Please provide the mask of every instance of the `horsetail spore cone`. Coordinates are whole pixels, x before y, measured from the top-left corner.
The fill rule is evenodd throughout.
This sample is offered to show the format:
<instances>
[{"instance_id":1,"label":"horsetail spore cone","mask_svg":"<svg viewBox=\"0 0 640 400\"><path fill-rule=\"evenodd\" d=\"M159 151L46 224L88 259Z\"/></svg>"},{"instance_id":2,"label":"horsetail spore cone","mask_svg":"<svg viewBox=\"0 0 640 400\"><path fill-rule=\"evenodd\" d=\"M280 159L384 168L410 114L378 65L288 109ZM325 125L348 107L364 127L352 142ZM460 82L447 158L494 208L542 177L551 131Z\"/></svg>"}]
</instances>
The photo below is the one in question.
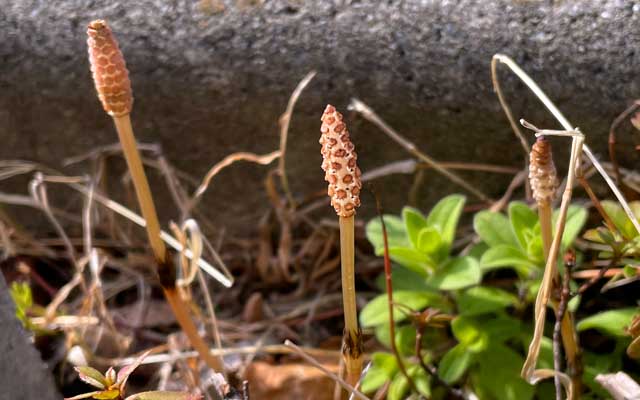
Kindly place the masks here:
<instances>
[{"instance_id":1,"label":"horsetail spore cone","mask_svg":"<svg viewBox=\"0 0 640 400\"><path fill-rule=\"evenodd\" d=\"M113 118L132 179L141 211L146 222L145 226L150 244L157 264L157 270L165 296L173 311L178 322L194 348L209 367L218 372L223 372L223 364L219 358L212 356L207 345L198 334L197 329L189 313L189 308L180 297L175 286L175 270L172 258L168 255L166 247L160 236L160 225L148 182L136 143L130 117L133 101L131 86L123 55L111 30L104 20L95 20L90 23L87 29L89 56L94 83L100 100L105 111Z\"/></svg>"},{"instance_id":2,"label":"horsetail spore cone","mask_svg":"<svg viewBox=\"0 0 640 400\"><path fill-rule=\"evenodd\" d=\"M131 113L133 99L130 81L124 58L114 37L111 30L104 20L95 20L88 25L88 45L91 70L97 93L105 111L112 116L121 116Z\"/></svg>"},{"instance_id":3,"label":"horsetail spore cone","mask_svg":"<svg viewBox=\"0 0 640 400\"><path fill-rule=\"evenodd\" d=\"M541 227L541 234L543 242L544 256L546 260L552 239L552 223L551 219L552 213L551 205L558 187L558 182L556 170L553 160L551 146L547 139L543 137L539 137L531 148L529 168L529 178L533 196L537 203L539 216Z\"/></svg>"},{"instance_id":4,"label":"horsetail spore cone","mask_svg":"<svg viewBox=\"0 0 640 400\"><path fill-rule=\"evenodd\" d=\"M361 330L358 325L355 285L354 240L354 221L355 209L360 205L361 173L357 165L357 157L342 115L332 105L327 105L322 117L321 134L320 143L322 147L321 152L323 157L322 168L325 172L325 179L328 183L328 194L331 198L331 204L339 217L342 273L342 285L345 325L342 351L345 358L347 381L354 386L358 382L362 369L362 360L363 346Z\"/></svg>"},{"instance_id":5,"label":"horsetail spore cone","mask_svg":"<svg viewBox=\"0 0 640 400\"><path fill-rule=\"evenodd\" d=\"M558 181L556 169L554 163L550 144L544 136L539 137L531 148L529 176L533 197L539 203L543 201L550 202L554 199L556 191L558 187Z\"/></svg>"},{"instance_id":6,"label":"horsetail spore cone","mask_svg":"<svg viewBox=\"0 0 640 400\"><path fill-rule=\"evenodd\" d=\"M357 165L357 155L354 150L354 146L350 139L350 135L343 121L343 117L332 105L327 105L322 117L321 134L320 143L322 147L321 152L323 156L322 168L325 172L325 179L328 183L328 194L331 198L331 203L338 215L342 217L349 217L355 215L355 210L360 204L359 196L361 187L360 177L361 173Z\"/></svg>"}]
</instances>

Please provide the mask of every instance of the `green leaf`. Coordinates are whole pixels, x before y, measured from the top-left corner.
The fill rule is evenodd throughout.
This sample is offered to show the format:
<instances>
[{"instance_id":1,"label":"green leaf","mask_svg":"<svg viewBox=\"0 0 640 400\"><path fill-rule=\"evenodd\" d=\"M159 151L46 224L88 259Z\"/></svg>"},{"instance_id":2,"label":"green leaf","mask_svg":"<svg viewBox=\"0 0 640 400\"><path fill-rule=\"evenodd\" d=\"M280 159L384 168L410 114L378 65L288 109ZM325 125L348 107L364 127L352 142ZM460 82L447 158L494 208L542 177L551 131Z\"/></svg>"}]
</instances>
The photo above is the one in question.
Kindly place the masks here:
<instances>
[{"instance_id":1,"label":"green leaf","mask_svg":"<svg viewBox=\"0 0 640 400\"><path fill-rule=\"evenodd\" d=\"M426 219L420 211L414 208L406 206L402 211L402 215L405 227L406 232L409 239L414 248L418 248L418 238L420 231L428 226Z\"/></svg>"},{"instance_id":2,"label":"green leaf","mask_svg":"<svg viewBox=\"0 0 640 400\"><path fill-rule=\"evenodd\" d=\"M519 249L515 247L507 245L499 245L488 249L483 255L480 261L480 266L483 272L493 269L507 267L513 268L522 274L528 274L530 270L538 268L538 266L534 263Z\"/></svg>"},{"instance_id":3,"label":"green leaf","mask_svg":"<svg viewBox=\"0 0 640 400\"><path fill-rule=\"evenodd\" d=\"M491 346L491 350L480 353L476 357L480 365L474 370L473 379L479 395L484 400L529 400L533 398L534 394L534 387L525 382L520 376L520 369L522 368L523 358L516 352L502 344L496 344Z\"/></svg>"},{"instance_id":4,"label":"green leaf","mask_svg":"<svg viewBox=\"0 0 640 400\"><path fill-rule=\"evenodd\" d=\"M385 223L389 247L409 247L410 243L405 232L404 223L399 217L392 215L385 215L383 216ZM382 255L384 248L381 223L379 218L375 218L370 220L366 227L366 234L367 238L375 249L377 255Z\"/></svg>"},{"instance_id":5,"label":"green leaf","mask_svg":"<svg viewBox=\"0 0 640 400\"><path fill-rule=\"evenodd\" d=\"M471 247L467 254L468 255L476 259L480 260L482 256L489 248L487 244L483 242L479 242Z\"/></svg>"},{"instance_id":6,"label":"green leaf","mask_svg":"<svg viewBox=\"0 0 640 400\"><path fill-rule=\"evenodd\" d=\"M104 389L107 385L106 379L102 373L95 369L91 367L87 366L79 366L74 368L78 373L81 380L88 384L101 389Z\"/></svg>"},{"instance_id":7,"label":"green leaf","mask_svg":"<svg viewBox=\"0 0 640 400\"><path fill-rule=\"evenodd\" d=\"M203 396L199 395L192 394L185 392L159 391L149 391L140 393L127 397L126 400L201 400Z\"/></svg>"},{"instance_id":8,"label":"green leaf","mask_svg":"<svg viewBox=\"0 0 640 400\"><path fill-rule=\"evenodd\" d=\"M584 239L598 243L605 243L605 242L599 232L600 227L595 229L590 229L586 231L583 235ZM601 229L605 229L607 228L603 228Z\"/></svg>"},{"instance_id":9,"label":"green leaf","mask_svg":"<svg viewBox=\"0 0 640 400\"><path fill-rule=\"evenodd\" d=\"M439 364L438 371L438 375L446 382L450 384L457 382L464 374L470 365L472 360L472 352L467 349L463 344L458 344L452 348L444 355Z\"/></svg>"},{"instance_id":10,"label":"green leaf","mask_svg":"<svg viewBox=\"0 0 640 400\"><path fill-rule=\"evenodd\" d=\"M489 342L489 337L485 331L483 331L478 321L468 317L459 316L454 319L451 324L452 330L454 335L459 342L464 345L467 350L475 353L480 352L486 349Z\"/></svg>"},{"instance_id":11,"label":"green leaf","mask_svg":"<svg viewBox=\"0 0 640 400\"><path fill-rule=\"evenodd\" d=\"M612 352L605 354L597 354L592 352L586 351L583 353L584 361L584 373L583 378L586 385L593 391L600 395L597 399L603 399L610 398L608 392L605 391L600 384L595 381L595 377L600 374L615 372L622 369L622 353L620 350L624 348L618 345L617 348Z\"/></svg>"},{"instance_id":12,"label":"green leaf","mask_svg":"<svg viewBox=\"0 0 640 400\"><path fill-rule=\"evenodd\" d=\"M567 305L567 309L572 313L576 312L580 304L581 300L581 295L577 294L579 295L576 295L570 299Z\"/></svg>"},{"instance_id":13,"label":"green leaf","mask_svg":"<svg viewBox=\"0 0 640 400\"><path fill-rule=\"evenodd\" d=\"M377 325L374 328L374 334L376 338L380 343L389 348L391 347L391 345L389 323L388 322L383 324Z\"/></svg>"},{"instance_id":14,"label":"green leaf","mask_svg":"<svg viewBox=\"0 0 640 400\"><path fill-rule=\"evenodd\" d=\"M520 320L506 315L500 315L495 318L483 318L478 321L479 328L489 337L490 341L489 348L492 343L502 343L506 341L519 336L522 328L522 324Z\"/></svg>"},{"instance_id":15,"label":"green leaf","mask_svg":"<svg viewBox=\"0 0 640 400\"><path fill-rule=\"evenodd\" d=\"M638 268L628 264L624 266L623 271L625 278L628 278L636 276L638 273Z\"/></svg>"},{"instance_id":16,"label":"green leaf","mask_svg":"<svg viewBox=\"0 0 640 400\"><path fill-rule=\"evenodd\" d=\"M453 242L458 222L464 205L466 200L465 196L461 195L450 195L439 201L433 208L427 217L428 226L435 227L440 231L443 241L448 249Z\"/></svg>"},{"instance_id":17,"label":"green leaf","mask_svg":"<svg viewBox=\"0 0 640 400\"><path fill-rule=\"evenodd\" d=\"M582 207L574 205L571 205L567 211L567 217L566 221L565 228L562 239L562 247L566 249L573 243L580 232L586 221L587 215L587 211Z\"/></svg>"},{"instance_id":18,"label":"green leaf","mask_svg":"<svg viewBox=\"0 0 640 400\"><path fill-rule=\"evenodd\" d=\"M396 346L400 355L409 357L415 355L415 347L416 331L414 326L409 324L397 326L396 324L395 335L395 340ZM378 341L388 347L392 346L391 345L389 325L390 324L387 323L375 326L375 336Z\"/></svg>"},{"instance_id":19,"label":"green leaf","mask_svg":"<svg viewBox=\"0 0 640 400\"><path fill-rule=\"evenodd\" d=\"M427 375L426 371L421 368L421 366L413 364L415 365L411 365L407 368L407 372L413 381L419 393L428 399L431 395L431 389L430 385L431 381L431 377Z\"/></svg>"},{"instance_id":20,"label":"green leaf","mask_svg":"<svg viewBox=\"0 0 640 400\"><path fill-rule=\"evenodd\" d=\"M361 390L366 393L372 392L380 387L394 376L398 370L397 362L394 355L387 353L377 352L372 354L372 364L368 372L365 376L362 383Z\"/></svg>"},{"instance_id":21,"label":"green leaf","mask_svg":"<svg viewBox=\"0 0 640 400\"><path fill-rule=\"evenodd\" d=\"M522 249L526 249L527 247L526 232L533 230L538 221L538 217L534 211L529 208L525 203L515 201L510 203L508 211L510 223L514 233Z\"/></svg>"},{"instance_id":22,"label":"green leaf","mask_svg":"<svg viewBox=\"0 0 640 400\"><path fill-rule=\"evenodd\" d=\"M437 264L445 260L448 255L447 253L448 249L444 242L440 233L435 227L426 227L421 230L418 237L418 244L417 249L422 252L430 256L434 261Z\"/></svg>"},{"instance_id":23,"label":"green leaf","mask_svg":"<svg viewBox=\"0 0 640 400\"><path fill-rule=\"evenodd\" d=\"M394 321L398 322L407 318L407 307L412 310L421 310L429 305L435 305L442 304L441 295L435 292L413 291L393 291L393 302L397 305L402 305L402 307L395 306L394 311ZM369 302L362 310L360 314L360 321L363 327L371 327L389 322L388 303L387 294L381 294Z\"/></svg>"},{"instance_id":24,"label":"green leaf","mask_svg":"<svg viewBox=\"0 0 640 400\"><path fill-rule=\"evenodd\" d=\"M470 316L493 312L503 309L509 306L514 305L517 301L517 297L510 293L497 288L482 286L478 286L469 289L460 295L457 301L459 314L465 316Z\"/></svg>"},{"instance_id":25,"label":"green leaf","mask_svg":"<svg viewBox=\"0 0 640 400\"><path fill-rule=\"evenodd\" d=\"M435 262L427 255L409 247L389 247L389 255L391 260L419 274L424 277L428 276L428 272L435 267Z\"/></svg>"},{"instance_id":26,"label":"green leaf","mask_svg":"<svg viewBox=\"0 0 640 400\"><path fill-rule=\"evenodd\" d=\"M516 238L513 233L510 223L506 216L500 213L487 211L479 211L474 218L474 229L481 239L491 247L502 245L519 246Z\"/></svg>"},{"instance_id":27,"label":"green leaf","mask_svg":"<svg viewBox=\"0 0 640 400\"><path fill-rule=\"evenodd\" d=\"M622 235L627 238L633 238L638 235L637 231L628 217L622 208L617 202L606 200L601 202L602 206ZM631 210L638 209L639 202L633 202L630 204Z\"/></svg>"},{"instance_id":28,"label":"green leaf","mask_svg":"<svg viewBox=\"0 0 640 400\"><path fill-rule=\"evenodd\" d=\"M415 354L416 332L416 328L412 325L403 325L405 326L396 327L396 344L398 351L401 355L407 356L411 356Z\"/></svg>"},{"instance_id":29,"label":"green leaf","mask_svg":"<svg viewBox=\"0 0 640 400\"><path fill-rule=\"evenodd\" d=\"M409 384L405 376L401 373L397 373L391 382L389 386L387 397L388 400L401 400L406 399L405 395L409 389Z\"/></svg>"},{"instance_id":30,"label":"green leaf","mask_svg":"<svg viewBox=\"0 0 640 400\"><path fill-rule=\"evenodd\" d=\"M538 234L530 238L527 244L526 253L528 257L531 262L542 267L545 263L543 247L542 237Z\"/></svg>"},{"instance_id":31,"label":"green leaf","mask_svg":"<svg viewBox=\"0 0 640 400\"><path fill-rule=\"evenodd\" d=\"M602 312L591 316L584 319L579 322L576 327L578 331L581 331L589 329L595 329L610 336L619 337L623 337L627 336L625 328L629 326L634 315L638 313L638 308L625 308Z\"/></svg>"},{"instance_id":32,"label":"green leaf","mask_svg":"<svg viewBox=\"0 0 640 400\"><path fill-rule=\"evenodd\" d=\"M392 287L394 291L431 291L432 289L427 285L423 275L417 273L409 269L399 266L392 268ZM376 279L376 285L382 292L386 291L385 274L380 274Z\"/></svg>"},{"instance_id":33,"label":"green leaf","mask_svg":"<svg viewBox=\"0 0 640 400\"><path fill-rule=\"evenodd\" d=\"M481 280L482 276L481 270L477 260L468 256L457 257L450 260L440 268L428 279L427 283L432 286L440 290L454 290L478 284Z\"/></svg>"},{"instance_id":34,"label":"green leaf","mask_svg":"<svg viewBox=\"0 0 640 400\"><path fill-rule=\"evenodd\" d=\"M31 325L27 315L30 309L33 305L32 291L28 282L13 281L11 285L10 290L10 294L16 308L15 314L17 319L21 321L24 327L27 328Z\"/></svg>"},{"instance_id":35,"label":"green leaf","mask_svg":"<svg viewBox=\"0 0 640 400\"><path fill-rule=\"evenodd\" d=\"M540 368L554 369L553 352L553 341L549 338L543 336L540 343L540 350L538 362Z\"/></svg>"}]
</instances>

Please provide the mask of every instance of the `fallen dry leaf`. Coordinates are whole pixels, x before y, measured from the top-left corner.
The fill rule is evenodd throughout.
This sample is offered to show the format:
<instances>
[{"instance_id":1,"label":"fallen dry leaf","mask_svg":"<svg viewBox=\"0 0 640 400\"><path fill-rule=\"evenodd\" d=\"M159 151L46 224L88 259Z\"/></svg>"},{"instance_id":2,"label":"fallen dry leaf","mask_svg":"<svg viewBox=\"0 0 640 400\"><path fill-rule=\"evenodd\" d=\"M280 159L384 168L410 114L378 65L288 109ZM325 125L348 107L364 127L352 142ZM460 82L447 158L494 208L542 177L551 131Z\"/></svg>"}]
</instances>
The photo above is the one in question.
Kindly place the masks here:
<instances>
[{"instance_id":1,"label":"fallen dry leaf","mask_svg":"<svg viewBox=\"0 0 640 400\"><path fill-rule=\"evenodd\" d=\"M333 400L334 381L312 366L302 363L295 363L280 365L273 365L266 362L256 361L247 368L245 378L249 381L251 397L260 399L281 400ZM338 373L338 366L336 362L321 364L332 372Z\"/></svg>"}]
</instances>

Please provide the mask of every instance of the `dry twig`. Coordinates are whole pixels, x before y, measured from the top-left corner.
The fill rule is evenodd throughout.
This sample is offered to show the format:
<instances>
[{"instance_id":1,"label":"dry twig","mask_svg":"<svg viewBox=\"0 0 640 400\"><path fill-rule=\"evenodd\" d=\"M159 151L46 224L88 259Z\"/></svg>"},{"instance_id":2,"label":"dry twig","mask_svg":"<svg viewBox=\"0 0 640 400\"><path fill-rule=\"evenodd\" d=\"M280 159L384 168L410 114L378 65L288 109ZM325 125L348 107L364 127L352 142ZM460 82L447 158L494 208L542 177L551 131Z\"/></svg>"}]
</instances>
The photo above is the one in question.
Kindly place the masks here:
<instances>
[{"instance_id":1,"label":"dry twig","mask_svg":"<svg viewBox=\"0 0 640 400\"><path fill-rule=\"evenodd\" d=\"M363 117L377 126L386 134L395 141L408 152L426 163L432 168L486 203L491 203L492 201L489 197L460 177L443 166L425 153L419 150L415 144L409 141L388 125L367 105L356 98L352 98L348 108L349 110L353 110L361 114Z\"/></svg>"},{"instance_id":2,"label":"dry twig","mask_svg":"<svg viewBox=\"0 0 640 400\"><path fill-rule=\"evenodd\" d=\"M294 107L298 99L302 92L314 77L316 75L316 71L311 71L300 81L291 96L287 105L286 111L282 115L279 120L280 128L280 156L278 165L278 169L282 186L291 208L295 209L296 204L290 189L288 179L286 172L286 152L289 127Z\"/></svg>"}]
</instances>

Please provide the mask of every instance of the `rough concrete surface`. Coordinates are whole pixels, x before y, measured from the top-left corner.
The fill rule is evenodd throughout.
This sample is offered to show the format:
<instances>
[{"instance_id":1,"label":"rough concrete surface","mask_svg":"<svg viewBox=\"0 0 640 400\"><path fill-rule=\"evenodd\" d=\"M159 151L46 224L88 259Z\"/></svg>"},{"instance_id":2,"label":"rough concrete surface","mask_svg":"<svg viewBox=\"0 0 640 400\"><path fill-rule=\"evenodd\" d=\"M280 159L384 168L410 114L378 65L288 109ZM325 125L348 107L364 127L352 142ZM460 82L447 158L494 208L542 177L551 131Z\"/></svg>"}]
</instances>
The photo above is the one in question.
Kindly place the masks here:
<instances>
[{"instance_id":1,"label":"rough concrete surface","mask_svg":"<svg viewBox=\"0 0 640 400\"><path fill-rule=\"evenodd\" d=\"M62 398L55 387L51 374L41 359L39 354L29 341L29 333L25 331L20 323L15 317L15 307L9 293L3 276L0 272L0 389L0 400L57 400Z\"/></svg>"},{"instance_id":2,"label":"rough concrete surface","mask_svg":"<svg viewBox=\"0 0 640 400\"><path fill-rule=\"evenodd\" d=\"M328 101L343 111L353 95L370 104L388 122L438 160L521 165L522 153L491 89L489 64L492 54L500 52L511 56L542 85L571 121L582 128L595 151L606 156L606 132L612 119L640 94L638 74L640 34L640 2L617 0L587 0L537 1L514 0L300 1L269 0L263 1L174 0L100 1L0 0L0 159L32 159L60 169L63 159L117 140L111 121L101 110L90 79L85 40L86 23L97 17L109 20L127 59L136 99L132 118L140 141L160 143L171 163L197 177L232 151L270 152L278 146L278 120L296 83L312 68L319 74L301 97L292 119L287 160L292 188L299 196L324 188L318 143L320 114ZM262 184L267 168L243 163L217 176L202 205L216 223L249 234L267 206ZM358 116L346 113L363 171L408 156L377 129ZM501 68L504 88L517 118L522 116L541 127L554 128L558 126L521 84ZM405 201L412 179L409 175L383 179L381 191L388 210L397 210ZM427 207L439 196L458 189L430 172L419 194L421 206ZM510 177L474 172L463 174L494 197L500 194ZM168 193L156 175L161 214L166 218L176 218ZM1 191L27 191L24 182L0 182ZM630 151L623 159L630 166L638 161ZM68 173L88 172L88 164L79 169L67 169Z\"/></svg>"}]
</instances>

